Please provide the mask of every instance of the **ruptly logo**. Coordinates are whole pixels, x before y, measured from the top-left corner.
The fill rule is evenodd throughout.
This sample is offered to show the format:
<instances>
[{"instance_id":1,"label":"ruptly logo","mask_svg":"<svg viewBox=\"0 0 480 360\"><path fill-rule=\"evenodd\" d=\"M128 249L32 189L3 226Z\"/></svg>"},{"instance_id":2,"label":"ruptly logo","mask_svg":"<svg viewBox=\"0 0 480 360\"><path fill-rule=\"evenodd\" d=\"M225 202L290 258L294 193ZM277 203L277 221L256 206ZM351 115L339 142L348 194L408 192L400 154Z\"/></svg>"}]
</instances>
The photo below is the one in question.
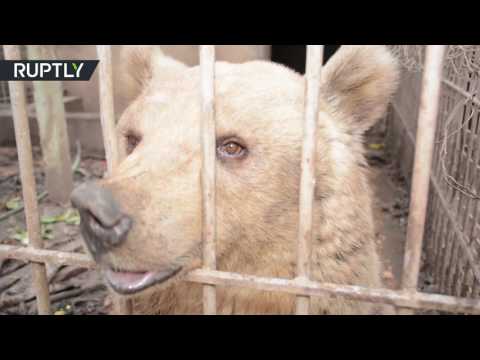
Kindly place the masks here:
<instances>
[{"instance_id":1,"label":"ruptly logo","mask_svg":"<svg viewBox=\"0 0 480 360\"><path fill-rule=\"evenodd\" d=\"M99 60L74 60L52 61L20 61L2 60L0 63L0 81L86 81L90 80L98 64Z\"/></svg>"}]
</instances>

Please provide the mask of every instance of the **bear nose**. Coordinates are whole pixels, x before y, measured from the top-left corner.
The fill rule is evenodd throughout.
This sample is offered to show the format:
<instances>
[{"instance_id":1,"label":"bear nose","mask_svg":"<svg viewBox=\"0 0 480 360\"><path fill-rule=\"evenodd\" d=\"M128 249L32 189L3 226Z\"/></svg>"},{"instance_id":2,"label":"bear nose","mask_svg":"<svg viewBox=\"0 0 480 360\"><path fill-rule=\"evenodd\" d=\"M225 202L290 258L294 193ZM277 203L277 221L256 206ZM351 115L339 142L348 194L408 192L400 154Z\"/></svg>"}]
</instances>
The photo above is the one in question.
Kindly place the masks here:
<instances>
[{"instance_id":1,"label":"bear nose","mask_svg":"<svg viewBox=\"0 0 480 360\"><path fill-rule=\"evenodd\" d=\"M128 234L132 227L133 223L132 219L127 215L122 212L112 193L108 190L93 183L85 183L74 190L71 196L71 200L74 207L78 209L81 217L81 231L87 245L93 256L97 259L102 255L125 242Z\"/></svg>"}]
</instances>

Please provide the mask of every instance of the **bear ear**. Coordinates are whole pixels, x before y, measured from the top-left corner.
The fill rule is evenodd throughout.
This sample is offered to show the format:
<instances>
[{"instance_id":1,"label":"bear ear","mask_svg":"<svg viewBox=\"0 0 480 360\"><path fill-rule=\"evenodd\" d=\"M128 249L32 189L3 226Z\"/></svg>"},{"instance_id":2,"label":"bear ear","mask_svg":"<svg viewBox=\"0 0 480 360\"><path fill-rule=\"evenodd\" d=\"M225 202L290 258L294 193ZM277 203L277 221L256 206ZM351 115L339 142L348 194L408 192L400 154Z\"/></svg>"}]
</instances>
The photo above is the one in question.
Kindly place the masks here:
<instances>
[{"instance_id":1,"label":"bear ear","mask_svg":"<svg viewBox=\"0 0 480 360\"><path fill-rule=\"evenodd\" d=\"M339 50L330 60L324 68L322 76L322 92L324 100L328 103L334 113L338 114L340 118L347 122L349 130L364 132L373 126L385 113L388 105L397 88L399 77L399 69L396 58L390 52L386 46L378 45L344 45Z\"/></svg>"},{"instance_id":2,"label":"bear ear","mask_svg":"<svg viewBox=\"0 0 480 360\"><path fill-rule=\"evenodd\" d=\"M123 98L131 100L137 97L153 78L159 81L166 81L175 77L188 67L186 65L163 54L160 46L150 45L146 46L136 45L125 45L120 49L119 82L119 86Z\"/></svg>"}]
</instances>

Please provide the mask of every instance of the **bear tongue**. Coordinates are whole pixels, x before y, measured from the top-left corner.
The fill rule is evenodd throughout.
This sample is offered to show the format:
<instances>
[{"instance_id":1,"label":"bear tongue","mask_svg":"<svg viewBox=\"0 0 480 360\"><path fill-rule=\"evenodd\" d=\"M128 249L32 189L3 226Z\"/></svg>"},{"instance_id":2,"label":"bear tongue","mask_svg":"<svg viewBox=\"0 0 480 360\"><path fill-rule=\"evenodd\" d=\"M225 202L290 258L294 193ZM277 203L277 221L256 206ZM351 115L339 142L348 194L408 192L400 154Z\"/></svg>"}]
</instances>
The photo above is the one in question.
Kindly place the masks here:
<instances>
[{"instance_id":1,"label":"bear tongue","mask_svg":"<svg viewBox=\"0 0 480 360\"><path fill-rule=\"evenodd\" d=\"M148 272L141 273L125 272L116 272L109 269L106 273L109 281L115 285L121 288L136 288L141 286L150 278L152 274Z\"/></svg>"},{"instance_id":2,"label":"bear tongue","mask_svg":"<svg viewBox=\"0 0 480 360\"><path fill-rule=\"evenodd\" d=\"M132 294L143 290L157 283L165 282L179 273L183 269L180 266L175 268L169 268L161 271L155 272L133 273L135 272L116 272L111 269L104 269L104 276L116 292L126 295Z\"/></svg>"}]
</instances>

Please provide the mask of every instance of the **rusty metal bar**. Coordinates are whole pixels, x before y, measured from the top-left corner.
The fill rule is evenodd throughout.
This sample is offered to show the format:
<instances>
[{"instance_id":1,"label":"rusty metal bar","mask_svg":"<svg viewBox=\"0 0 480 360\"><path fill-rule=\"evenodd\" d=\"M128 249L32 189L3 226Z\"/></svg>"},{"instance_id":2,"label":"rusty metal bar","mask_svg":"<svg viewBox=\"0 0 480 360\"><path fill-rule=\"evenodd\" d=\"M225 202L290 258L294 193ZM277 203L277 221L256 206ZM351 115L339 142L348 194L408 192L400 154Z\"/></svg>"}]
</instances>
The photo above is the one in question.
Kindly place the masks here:
<instances>
[{"instance_id":1,"label":"rusty metal bar","mask_svg":"<svg viewBox=\"0 0 480 360\"><path fill-rule=\"evenodd\" d=\"M197 283L207 283L220 286L245 287L265 291L282 292L310 297L336 296L351 300L374 303L388 304L398 307L416 309L430 309L455 313L465 313L480 314L480 299L459 298L442 295L415 292L409 293L386 289L375 289L357 286L322 283L295 279L294 280L256 277L224 272L199 269L188 274L185 280Z\"/></svg>"},{"instance_id":2,"label":"rusty metal bar","mask_svg":"<svg viewBox=\"0 0 480 360\"><path fill-rule=\"evenodd\" d=\"M14 124L22 187L23 199L25 206L25 214L30 247L39 249L43 247L41 235L40 218L39 216L33 162L32 150L25 92L25 85L21 82L9 81L9 87ZM50 313L49 287L46 272L45 264L31 264L33 273L33 284L36 293L38 313L41 315L46 315ZM19 45L4 45L5 60L21 60L21 55Z\"/></svg>"},{"instance_id":3,"label":"rusty metal bar","mask_svg":"<svg viewBox=\"0 0 480 360\"><path fill-rule=\"evenodd\" d=\"M216 153L215 103L215 45L200 45L200 54L201 88L202 114L201 138L202 148L202 169L201 173L202 193L202 227L203 249L203 265L206 270L216 270L216 251L215 247L216 231L216 197L215 193L216 177L215 171ZM216 315L216 290L214 286L210 285L205 285L203 289L203 306L205 315Z\"/></svg>"},{"instance_id":4,"label":"rusty metal bar","mask_svg":"<svg viewBox=\"0 0 480 360\"><path fill-rule=\"evenodd\" d=\"M384 289L374 289L356 286L319 283L311 281L304 281L275 278L266 278L212 270L198 269L187 274L185 280L189 282L219 286L244 287L264 291L283 292L296 295L311 296L337 296L352 300L376 303L383 303L405 308L438 310L456 313L467 313L480 314L480 299L466 299L442 295L399 291ZM28 248L0 245L0 258L8 258L33 262L46 262L57 265L67 265L93 269L97 266L95 262L87 255L49 250Z\"/></svg>"},{"instance_id":5,"label":"rusty metal bar","mask_svg":"<svg viewBox=\"0 0 480 360\"><path fill-rule=\"evenodd\" d=\"M307 281L256 277L218 271L200 269L194 271L187 275L186 280L197 283L205 283L220 286L246 287L262 291L283 292L296 295L321 297L326 296L337 296L351 300L383 304L412 309L430 309L455 313L465 313L480 314L480 299L458 298L451 296L414 292L410 293L385 289L375 289L358 286L322 283Z\"/></svg>"},{"instance_id":6,"label":"rusty metal bar","mask_svg":"<svg viewBox=\"0 0 480 360\"><path fill-rule=\"evenodd\" d=\"M119 159L118 147L115 126L116 125L114 109L113 88L112 59L111 46L109 45L97 45L97 51L99 62L100 103L100 115L103 134L108 173L111 173L112 169L118 165Z\"/></svg>"},{"instance_id":7,"label":"rusty metal bar","mask_svg":"<svg viewBox=\"0 0 480 360\"><path fill-rule=\"evenodd\" d=\"M97 51L99 62L100 114L107 165L107 177L111 172L119 163L119 155L116 131L116 125L114 107L113 82L112 63L112 54L110 45L97 45ZM114 299L118 314L126 315L131 314L132 306L131 301L119 296L115 296Z\"/></svg>"},{"instance_id":8,"label":"rusty metal bar","mask_svg":"<svg viewBox=\"0 0 480 360\"><path fill-rule=\"evenodd\" d=\"M418 124L415 157L413 173L409 221L408 225L404 265L402 279L402 288L408 292L415 292L417 289L426 216L428 200L433 153L434 149L435 135L441 89L444 57L445 57L446 45L429 45L427 49Z\"/></svg>"},{"instance_id":9,"label":"rusty metal bar","mask_svg":"<svg viewBox=\"0 0 480 360\"><path fill-rule=\"evenodd\" d=\"M27 262L42 263L47 263L59 266L74 266L82 268L92 269L96 268L95 262L87 255L75 253L55 251L42 249L36 249L29 247L22 247L7 245L0 245L0 259L14 259Z\"/></svg>"},{"instance_id":10,"label":"rusty metal bar","mask_svg":"<svg viewBox=\"0 0 480 360\"><path fill-rule=\"evenodd\" d=\"M324 45L308 45L307 49L306 82L305 119L304 132L302 160L301 168L302 168L300 193L299 212L298 247L297 252L297 280L308 280L310 273L311 247L313 226L313 209L315 185L316 184L315 175L316 132L318 119L321 73L323 62ZM309 313L310 298L303 296L297 296L296 311L297 315L305 315Z\"/></svg>"}]
</instances>

